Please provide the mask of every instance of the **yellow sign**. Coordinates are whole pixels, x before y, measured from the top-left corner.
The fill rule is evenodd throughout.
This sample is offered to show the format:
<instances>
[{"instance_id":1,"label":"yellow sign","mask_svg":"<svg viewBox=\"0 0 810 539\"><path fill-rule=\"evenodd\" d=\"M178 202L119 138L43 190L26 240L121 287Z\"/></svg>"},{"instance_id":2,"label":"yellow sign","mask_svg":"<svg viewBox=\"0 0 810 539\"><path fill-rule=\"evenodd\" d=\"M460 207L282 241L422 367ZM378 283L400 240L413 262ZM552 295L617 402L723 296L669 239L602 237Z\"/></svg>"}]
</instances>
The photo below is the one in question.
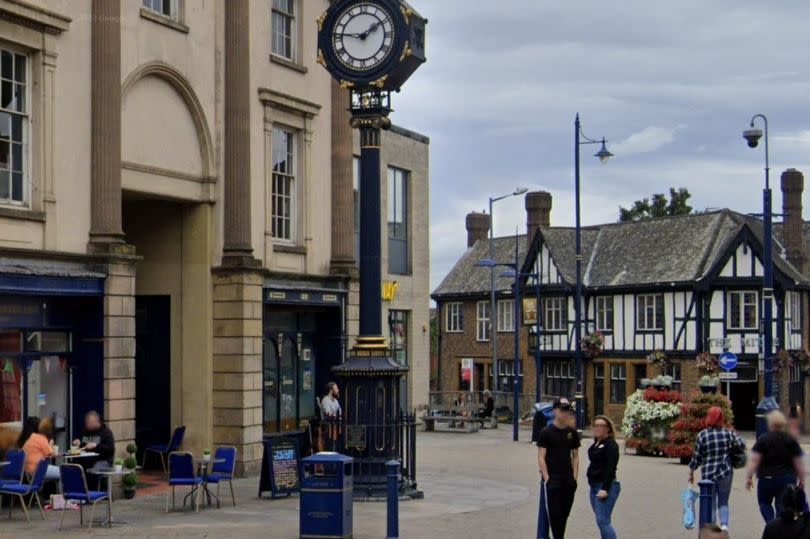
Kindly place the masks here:
<instances>
[{"instance_id":1,"label":"yellow sign","mask_svg":"<svg viewBox=\"0 0 810 539\"><path fill-rule=\"evenodd\" d=\"M536 324L537 320L537 303L536 298L523 298L522 303L523 323L527 325L531 325Z\"/></svg>"},{"instance_id":2,"label":"yellow sign","mask_svg":"<svg viewBox=\"0 0 810 539\"><path fill-rule=\"evenodd\" d=\"M384 281L382 284L382 299L385 301L394 301L398 287L398 281Z\"/></svg>"}]
</instances>

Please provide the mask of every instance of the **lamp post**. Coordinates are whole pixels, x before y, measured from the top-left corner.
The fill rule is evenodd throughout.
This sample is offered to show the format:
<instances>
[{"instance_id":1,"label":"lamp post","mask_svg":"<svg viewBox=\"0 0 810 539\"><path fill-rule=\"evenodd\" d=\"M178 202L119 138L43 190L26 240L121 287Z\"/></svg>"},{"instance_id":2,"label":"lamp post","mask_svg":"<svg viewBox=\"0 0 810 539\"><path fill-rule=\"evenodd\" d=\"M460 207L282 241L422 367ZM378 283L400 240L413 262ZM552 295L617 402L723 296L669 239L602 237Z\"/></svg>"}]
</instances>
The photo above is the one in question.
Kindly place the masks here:
<instances>
[{"instance_id":1,"label":"lamp post","mask_svg":"<svg viewBox=\"0 0 810 539\"><path fill-rule=\"evenodd\" d=\"M765 186L763 192L763 248L764 268L762 298L763 312L762 328L763 338L761 358L764 364L764 395L757 407L757 437L766 431L765 417L770 411L778 409L778 405L773 396L773 276L772 198L769 177L770 170L769 161L768 120L763 114L757 114L752 117L749 128L743 132L743 136L746 140L749 147L756 148L763 134L763 130L756 128L755 123L757 119L763 120L764 128L765 164Z\"/></svg>"},{"instance_id":2,"label":"lamp post","mask_svg":"<svg viewBox=\"0 0 810 539\"><path fill-rule=\"evenodd\" d=\"M606 149L606 141L604 137L600 141L586 137L582 131L579 114L577 114L575 121L575 237L576 279L575 308L575 353L576 387L575 395L576 411L576 428L581 431L584 426L584 375L581 343L582 307L582 286L581 267L582 263L581 242L580 196L580 146L586 144L601 144L601 148L595 155L604 165L613 155Z\"/></svg>"},{"instance_id":3,"label":"lamp post","mask_svg":"<svg viewBox=\"0 0 810 539\"><path fill-rule=\"evenodd\" d=\"M497 336L496 325L491 322L497 317L496 302L495 275L495 266L490 266L490 337L492 344L493 386L493 390L497 392L499 387L499 378L497 352ZM495 257L494 246L494 230L493 207L495 202L514 196L518 196L525 193L529 190L524 187L518 187L511 193L505 195L489 198L489 260L494 261Z\"/></svg>"}]
</instances>

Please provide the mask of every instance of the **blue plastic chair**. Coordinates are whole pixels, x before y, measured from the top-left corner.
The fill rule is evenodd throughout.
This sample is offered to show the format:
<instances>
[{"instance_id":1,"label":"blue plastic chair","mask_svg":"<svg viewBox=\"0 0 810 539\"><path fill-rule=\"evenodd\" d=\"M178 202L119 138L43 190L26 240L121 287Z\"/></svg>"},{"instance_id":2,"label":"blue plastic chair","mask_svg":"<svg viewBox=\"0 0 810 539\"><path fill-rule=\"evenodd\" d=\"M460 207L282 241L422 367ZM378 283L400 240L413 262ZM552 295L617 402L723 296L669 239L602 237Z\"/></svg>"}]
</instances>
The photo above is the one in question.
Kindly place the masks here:
<instances>
[{"instance_id":1,"label":"blue plastic chair","mask_svg":"<svg viewBox=\"0 0 810 539\"><path fill-rule=\"evenodd\" d=\"M6 452L5 459L9 464L0 469L0 486L10 483L13 484L20 483L22 479L26 455L24 451L20 449L11 449Z\"/></svg>"},{"instance_id":2,"label":"blue plastic chair","mask_svg":"<svg viewBox=\"0 0 810 539\"><path fill-rule=\"evenodd\" d=\"M206 482L211 483L215 483L217 486L216 498L219 506L219 491L220 483L226 481L229 483L233 504L235 507L235 497L232 482L235 472L237 449L232 446L223 446L217 448L214 455L214 461L223 459L223 462L215 462L211 471L206 477Z\"/></svg>"},{"instance_id":3,"label":"blue plastic chair","mask_svg":"<svg viewBox=\"0 0 810 539\"><path fill-rule=\"evenodd\" d=\"M84 470L79 464L61 464L60 471L64 501L73 500L79 502L80 514L80 523L83 527L83 504L92 504L91 515L88 528L92 528L96 505L99 501L106 500L108 505L108 525L112 527L112 521L111 500L107 492L95 491L91 491L88 487ZM59 528L61 531L67 505L66 503L62 511Z\"/></svg>"},{"instance_id":4,"label":"blue plastic chair","mask_svg":"<svg viewBox=\"0 0 810 539\"><path fill-rule=\"evenodd\" d=\"M32 497L31 502L36 498L41 516L44 521L45 517L41 502L38 493L43 485L48 466L48 459L43 459L39 463L32 478L30 483L23 483L22 481L15 483L8 482L0 486L0 503L2 500L2 496L7 495L11 496L9 507L9 518L11 518L13 503L15 497L19 498L21 506L25 515L27 521L30 525L30 517L28 511L28 506L25 501L24 497L28 496Z\"/></svg>"},{"instance_id":5,"label":"blue plastic chair","mask_svg":"<svg viewBox=\"0 0 810 539\"><path fill-rule=\"evenodd\" d=\"M186 428L183 424L175 429L168 444L153 444L146 447L144 451L142 462L142 467L145 467L147 453L156 453L160 455L161 461L165 475L167 473L166 456L167 455L173 452L177 452L182 444Z\"/></svg>"},{"instance_id":6,"label":"blue plastic chair","mask_svg":"<svg viewBox=\"0 0 810 539\"><path fill-rule=\"evenodd\" d=\"M175 509L175 491L177 486L187 486L191 487L189 494L195 498L196 510L199 513L200 489L204 479L195 474L193 456L187 452L173 452L168 455L168 482L171 487L172 511ZM166 512L169 513L169 494L167 490L166 508Z\"/></svg>"}]
</instances>

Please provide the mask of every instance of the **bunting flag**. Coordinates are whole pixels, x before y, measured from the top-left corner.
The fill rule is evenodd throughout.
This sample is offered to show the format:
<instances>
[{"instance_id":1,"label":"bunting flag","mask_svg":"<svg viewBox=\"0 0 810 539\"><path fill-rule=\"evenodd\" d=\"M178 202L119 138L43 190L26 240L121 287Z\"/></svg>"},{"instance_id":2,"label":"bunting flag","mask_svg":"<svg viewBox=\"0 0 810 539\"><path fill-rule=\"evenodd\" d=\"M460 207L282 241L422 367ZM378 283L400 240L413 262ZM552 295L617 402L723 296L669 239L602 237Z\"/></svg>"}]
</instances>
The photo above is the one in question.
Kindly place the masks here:
<instances>
[{"instance_id":1,"label":"bunting flag","mask_svg":"<svg viewBox=\"0 0 810 539\"><path fill-rule=\"evenodd\" d=\"M63 374L66 372L66 361L64 357L59 357L59 363L60 369Z\"/></svg>"},{"instance_id":2,"label":"bunting flag","mask_svg":"<svg viewBox=\"0 0 810 539\"><path fill-rule=\"evenodd\" d=\"M4 362L3 373L12 374L13 374L13 365L10 359L4 359Z\"/></svg>"},{"instance_id":3,"label":"bunting flag","mask_svg":"<svg viewBox=\"0 0 810 539\"><path fill-rule=\"evenodd\" d=\"M45 365L45 369L47 374L50 374L51 371L53 358L51 357L47 357L44 359Z\"/></svg>"},{"instance_id":4,"label":"bunting flag","mask_svg":"<svg viewBox=\"0 0 810 539\"><path fill-rule=\"evenodd\" d=\"M16 358L17 363L19 368L24 371L28 372L34 360L30 357L21 356Z\"/></svg>"}]
</instances>

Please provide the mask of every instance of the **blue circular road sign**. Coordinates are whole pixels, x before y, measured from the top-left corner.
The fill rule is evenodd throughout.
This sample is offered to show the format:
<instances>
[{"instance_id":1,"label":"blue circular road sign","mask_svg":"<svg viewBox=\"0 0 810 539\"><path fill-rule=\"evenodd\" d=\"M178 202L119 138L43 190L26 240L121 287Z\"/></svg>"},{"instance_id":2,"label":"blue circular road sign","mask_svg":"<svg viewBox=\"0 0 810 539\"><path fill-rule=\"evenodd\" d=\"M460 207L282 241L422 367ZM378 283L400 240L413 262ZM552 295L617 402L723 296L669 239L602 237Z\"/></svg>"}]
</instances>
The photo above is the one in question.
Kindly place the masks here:
<instances>
[{"instance_id":1,"label":"blue circular road sign","mask_svg":"<svg viewBox=\"0 0 810 539\"><path fill-rule=\"evenodd\" d=\"M723 352L719 357L719 363L721 368L727 371L731 371L736 367L738 363L738 359L736 355L732 352Z\"/></svg>"}]
</instances>

